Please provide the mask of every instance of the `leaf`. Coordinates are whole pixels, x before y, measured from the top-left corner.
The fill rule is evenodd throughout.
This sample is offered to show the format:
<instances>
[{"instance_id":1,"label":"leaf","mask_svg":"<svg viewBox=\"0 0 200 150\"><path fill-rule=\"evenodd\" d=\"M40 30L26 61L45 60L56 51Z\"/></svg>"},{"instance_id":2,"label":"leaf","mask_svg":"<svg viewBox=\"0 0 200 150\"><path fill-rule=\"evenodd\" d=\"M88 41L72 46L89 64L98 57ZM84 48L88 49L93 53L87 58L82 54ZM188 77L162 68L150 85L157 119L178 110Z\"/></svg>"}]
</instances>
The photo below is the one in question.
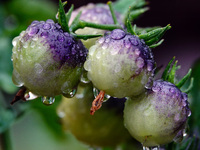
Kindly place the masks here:
<instances>
[{"instance_id":1,"label":"leaf","mask_svg":"<svg viewBox=\"0 0 200 150\"><path fill-rule=\"evenodd\" d=\"M62 0L59 0L59 4L58 15L58 21L64 31L69 32L69 30L68 23L66 19L65 12L63 5L64 4L60 1Z\"/></svg>"},{"instance_id":2,"label":"leaf","mask_svg":"<svg viewBox=\"0 0 200 150\"><path fill-rule=\"evenodd\" d=\"M164 71L161 78L165 81L167 80L168 74L172 63L175 59L175 55L170 62L169 62Z\"/></svg>"},{"instance_id":3,"label":"leaf","mask_svg":"<svg viewBox=\"0 0 200 150\"><path fill-rule=\"evenodd\" d=\"M167 81L173 83L174 84L176 72L177 70L177 65L178 61L176 60L171 69L168 75Z\"/></svg>"},{"instance_id":4,"label":"leaf","mask_svg":"<svg viewBox=\"0 0 200 150\"><path fill-rule=\"evenodd\" d=\"M180 82L175 85L179 88L181 88L190 77L192 73L192 69L189 69L188 73L179 81Z\"/></svg>"}]
</instances>

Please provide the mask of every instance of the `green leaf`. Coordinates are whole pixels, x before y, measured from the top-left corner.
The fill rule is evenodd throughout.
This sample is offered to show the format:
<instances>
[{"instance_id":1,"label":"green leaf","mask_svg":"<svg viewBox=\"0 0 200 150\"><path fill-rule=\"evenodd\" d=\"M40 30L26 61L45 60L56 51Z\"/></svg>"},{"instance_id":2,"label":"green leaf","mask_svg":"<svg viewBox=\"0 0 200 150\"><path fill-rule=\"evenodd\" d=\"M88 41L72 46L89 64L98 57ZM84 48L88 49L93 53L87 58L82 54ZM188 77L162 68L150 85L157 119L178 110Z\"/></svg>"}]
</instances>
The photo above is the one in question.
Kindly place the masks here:
<instances>
[{"instance_id":1,"label":"green leaf","mask_svg":"<svg viewBox=\"0 0 200 150\"><path fill-rule=\"evenodd\" d=\"M136 19L141 15L150 9L147 7L143 8L142 8L134 10L130 12L130 20L131 22Z\"/></svg>"},{"instance_id":2,"label":"green leaf","mask_svg":"<svg viewBox=\"0 0 200 150\"><path fill-rule=\"evenodd\" d=\"M82 13L82 11L80 11L76 16L73 21L71 25L70 26L69 30L72 32L74 32L79 28L81 27L80 21L80 17Z\"/></svg>"},{"instance_id":3,"label":"green leaf","mask_svg":"<svg viewBox=\"0 0 200 150\"><path fill-rule=\"evenodd\" d=\"M164 39L161 40L157 43L149 46L150 48L154 48L160 46L164 41Z\"/></svg>"},{"instance_id":4,"label":"green leaf","mask_svg":"<svg viewBox=\"0 0 200 150\"><path fill-rule=\"evenodd\" d=\"M178 61L176 60L171 69L168 75L167 80L169 82L170 82L174 84L175 80L175 77L177 69L177 65Z\"/></svg>"},{"instance_id":5,"label":"green leaf","mask_svg":"<svg viewBox=\"0 0 200 150\"><path fill-rule=\"evenodd\" d=\"M102 36L104 36L99 34L97 35L85 35L75 34L71 34L75 37L73 38L81 39L85 40L98 37Z\"/></svg>"},{"instance_id":6,"label":"green leaf","mask_svg":"<svg viewBox=\"0 0 200 150\"><path fill-rule=\"evenodd\" d=\"M175 55L170 62L169 62L164 71L161 78L165 81L167 80L168 74L172 63L175 59Z\"/></svg>"},{"instance_id":7,"label":"green leaf","mask_svg":"<svg viewBox=\"0 0 200 150\"><path fill-rule=\"evenodd\" d=\"M64 31L69 32L69 30L68 23L66 19L65 12L62 1L60 0L59 0L59 4L58 17L58 21Z\"/></svg>"},{"instance_id":8,"label":"green leaf","mask_svg":"<svg viewBox=\"0 0 200 150\"><path fill-rule=\"evenodd\" d=\"M129 15L128 15L126 23L127 28L127 32L131 33L132 35L136 35L135 30L136 29L133 30L132 26ZM135 26L134 26L135 28L137 27Z\"/></svg>"},{"instance_id":9,"label":"green leaf","mask_svg":"<svg viewBox=\"0 0 200 150\"><path fill-rule=\"evenodd\" d=\"M183 93L185 93L189 94L191 91L193 87L194 82L194 78L192 77L190 81L190 83L187 89L183 91L185 92Z\"/></svg>"},{"instance_id":10,"label":"green leaf","mask_svg":"<svg viewBox=\"0 0 200 150\"><path fill-rule=\"evenodd\" d=\"M175 85L179 88L181 88L190 77L192 73L192 69L189 69L188 73L179 81L180 82Z\"/></svg>"},{"instance_id":11,"label":"green leaf","mask_svg":"<svg viewBox=\"0 0 200 150\"><path fill-rule=\"evenodd\" d=\"M152 44L158 41L163 36L165 32L171 28L171 26L169 25L165 26L167 27L163 27L155 29L144 34L139 35L139 38L145 40L146 44L148 43L148 45Z\"/></svg>"},{"instance_id":12,"label":"green leaf","mask_svg":"<svg viewBox=\"0 0 200 150\"><path fill-rule=\"evenodd\" d=\"M65 17L66 17L66 21L68 24L71 17L72 12L74 8L74 7L73 3L70 8L66 14Z\"/></svg>"}]
</instances>

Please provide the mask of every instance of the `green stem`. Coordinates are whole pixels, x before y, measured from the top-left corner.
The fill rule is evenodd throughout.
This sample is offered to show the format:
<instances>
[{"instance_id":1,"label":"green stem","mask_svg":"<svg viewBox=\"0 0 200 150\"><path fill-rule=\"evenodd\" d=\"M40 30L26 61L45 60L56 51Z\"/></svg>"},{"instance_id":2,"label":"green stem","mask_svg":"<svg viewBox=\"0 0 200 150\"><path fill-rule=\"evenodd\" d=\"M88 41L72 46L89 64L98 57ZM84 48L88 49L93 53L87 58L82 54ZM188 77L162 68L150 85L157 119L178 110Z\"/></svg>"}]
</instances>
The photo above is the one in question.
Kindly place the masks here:
<instances>
[{"instance_id":1,"label":"green stem","mask_svg":"<svg viewBox=\"0 0 200 150\"><path fill-rule=\"evenodd\" d=\"M75 32L77 29L82 28L82 29L86 27L97 28L95 29L109 30L111 31L115 29L121 29L123 28L119 25L107 24L108 25L103 24L99 24L88 22L84 22L86 21L79 20L79 21L78 23L73 25L74 26L70 26L70 30L71 32Z\"/></svg>"},{"instance_id":2,"label":"green stem","mask_svg":"<svg viewBox=\"0 0 200 150\"><path fill-rule=\"evenodd\" d=\"M117 22L117 18L114 11L112 6L112 2L111 1L107 2L108 5L113 19L114 23L114 24L119 25L118 20Z\"/></svg>"},{"instance_id":3,"label":"green stem","mask_svg":"<svg viewBox=\"0 0 200 150\"><path fill-rule=\"evenodd\" d=\"M10 130L8 129L3 132L1 138L2 136L2 144L3 150L12 150L13 148L12 149L12 144L10 134Z\"/></svg>"}]
</instances>

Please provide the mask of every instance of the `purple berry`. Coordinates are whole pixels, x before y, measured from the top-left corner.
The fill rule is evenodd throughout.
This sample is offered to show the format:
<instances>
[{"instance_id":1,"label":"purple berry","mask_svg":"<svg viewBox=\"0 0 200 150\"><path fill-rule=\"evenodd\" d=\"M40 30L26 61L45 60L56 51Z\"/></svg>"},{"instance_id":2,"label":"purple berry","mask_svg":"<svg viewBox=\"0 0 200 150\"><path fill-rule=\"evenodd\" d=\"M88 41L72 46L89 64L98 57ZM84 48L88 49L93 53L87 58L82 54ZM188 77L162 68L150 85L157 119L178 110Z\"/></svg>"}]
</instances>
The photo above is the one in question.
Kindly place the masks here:
<instances>
[{"instance_id":1,"label":"purple berry","mask_svg":"<svg viewBox=\"0 0 200 150\"><path fill-rule=\"evenodd\" d=\"M154 73L154 67L155 61L154 63L153 55L149 47L145 44L143 40L141 40L136 36L130 34L120 29L116 29L111 32L107 32L104 37L100 38L96 43L96 44L89 49L89 53L88 58L85 63L84 67L88 72L88 77L92 82L96 88L103 91L107 94L111 96L120 98L125 97L130 97L138 95L145 91L145 86L149 86L151 80Z\"/></svg>"},{"instance_id":2,"label":"purple berry","mask_svg":"<svg viewBox=\"0 0 200 150\"><path fill-rule=\"evenodd\" d=\"M85 48L80 40L75 40L69 33L65 32L61 29L60 25L49 19L50 20L44 21L33 21L31 25L17 37L13 41L13 52L12 57L14 70L13 73L13 82L18 86L24 86L29 91L39 96L43 96L52 97L56 95L62 94L67 95L73 88L77 86L82 70L83 63L85 62L88 50Z\"/></svg>"},{"instance_id":3,"label":"purple berry","mask_svg":"<svg viewBox=\"0 0 200 150\"><path fill-rule=\"evenodd\" d=\"M109 9L107 5L103 4L104 5L96 5L92 3L89 3L88 5L80 7L80 8L72 12L72 15L69 23L71 24L73 20L80 11L82 11L82 13L80 19L81 20L94 23L101 24L114 24L114 22L111 14ZM99 34L103 34L107 31L103 30L90 28L86 27L87 28L77 30L76 33L79 34L92 34L96 35ZM82 41L85 46L89 49L92 45L94 45L97 38L92 38L94 39L82 40ZM115 13L120 24L122 24L122 18L119 13Z\"/></svg>"},{"instance_id":4,"label":"purple berry","mask_svg":"<svg viewBox=\"0 0 200 150\"><path fill-rule=\"evenodd\" d=\"M124 114L124 123L126 127L130 133L136 140L140 141L143 145L148 147L161 145L170 143L178 136L183 136L183 134L187 120L188 116L191 114L190 110L188 106L188 101L187 94L183 93L173 84L169 82L161 80L156 80L158 81L154 81L153 85L146 95L133 99L128 99L125 105Z\"/></svg>"}]
</instances>

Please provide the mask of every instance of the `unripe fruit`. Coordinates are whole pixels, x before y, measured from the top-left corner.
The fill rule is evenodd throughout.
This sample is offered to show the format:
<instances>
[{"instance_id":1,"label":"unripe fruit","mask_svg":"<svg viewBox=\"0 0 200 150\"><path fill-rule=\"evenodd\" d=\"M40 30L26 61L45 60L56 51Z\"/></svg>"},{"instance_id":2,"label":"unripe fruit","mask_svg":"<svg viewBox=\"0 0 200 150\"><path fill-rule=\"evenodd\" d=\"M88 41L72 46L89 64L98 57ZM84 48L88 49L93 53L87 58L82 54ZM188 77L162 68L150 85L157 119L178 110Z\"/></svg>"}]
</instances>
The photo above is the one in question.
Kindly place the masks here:
<instances>
[{"instance_id":1,"label":"unripe fruit","mask_svg":"<svg viewBox=\"0 0 200 150\"><path fill-rule=\"evenodd\" d=\"M114 22L111 14L109 9L107 5L104 4L100 5L96 5L92 3L89 3L88 5L80 7L80 8L72 12L72 15L69 23L71 24L71 23L76 16L81 10L82 12L82 13L80 17L80 21L81 20L94 23L101 24L114 24ZM87 27L83 29L79 29L75 32L78 34L82 34L85 35L90 34L92 35L103 34L106 32L105 30L90 28ZM85 46L85 47L89 49L91 46L95 44L95 41L99 38L91 38L93 39L83 40L82 41ZM122 20L120 15L118 14L120 13L115 13L120 24L122 24Z\"/></svg>"},{"instance_id":2,"label":"unripe fruit","mask_svg":"<svg viewBox=\"0 0 200 150\"><path fill-rule=\"evenodd\" d=\"M124 115L124 123L126 127L132 136L137 140L143 144L143 145L148 147L161 145L171 143L175 137L179 136L183 136L183 131L184 131L187 119L191 112L188 107L187 94L183 93L172 83L160 80L155 81L151 90L145 95L141 97L134 99L128 99L125 104Z\"/></svg>"},{"instance_id":3,"label":"unripe fruit","mask_svg":"<svg viewBox=\"0 0 200 150\"><path fill-rule=\"evenodd\" d=\"M75 40L69 33L65 32L61 29L60 25L56 23L49 19L46 22L42 21L33 21L31 25L17 37L13 41L13 52L12 56L14 72L13 70L13 82L18 86L24 86L29 91L39 96L44 96L53 97L57 95L62 94L67 95L73 88L77 86L82 70L82 66L86 59L87 49L83 45L80 40Z\"/></svg>"},{"instance_id":4,"label":"unripe fruit","mask_svg":"<svg viewBox=\"0 0 200 150\"><path fill-rule=\"evenodd\" d=\"M104 37L100 38L96 43L96 44L89 49L89 54L87 59L84 65L84 69L88 71L88 77L92 82L96 88L103 91L107 94L111 96L120 98L125 97L130 97L141 94L145 90L145 86L147 86L150 82L154 73L154 64L153 55L149 47L145 44L143 40L141 40L136 36L130 34L120 29L116 29L111 32L107 32Z\"/></svg>"},{"instance_id":5,"label":"unripe fruit","mask_svg":"<svg viewBox=\"0 0 200 150\"><path fill-rule=\"evenodd\" d=\"M119 144L123 141L127 140L127 138L130 138L130 135L125 128L123 124L123 113L124 103L125 99L116 99L112 98L104 103L104 107L95 113L95 117L90 115L90 109L91 103L94 99L93 92L93 88L92 84L86 84L80 83L76 95L72 98L63 98L62 101L57 110L59 116L62 117L61 120L65 129L70 131L77 139L91 146L103 147L104 146L115 146Z\"/></svg>"}]
</instances>

